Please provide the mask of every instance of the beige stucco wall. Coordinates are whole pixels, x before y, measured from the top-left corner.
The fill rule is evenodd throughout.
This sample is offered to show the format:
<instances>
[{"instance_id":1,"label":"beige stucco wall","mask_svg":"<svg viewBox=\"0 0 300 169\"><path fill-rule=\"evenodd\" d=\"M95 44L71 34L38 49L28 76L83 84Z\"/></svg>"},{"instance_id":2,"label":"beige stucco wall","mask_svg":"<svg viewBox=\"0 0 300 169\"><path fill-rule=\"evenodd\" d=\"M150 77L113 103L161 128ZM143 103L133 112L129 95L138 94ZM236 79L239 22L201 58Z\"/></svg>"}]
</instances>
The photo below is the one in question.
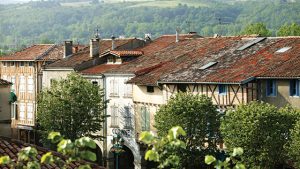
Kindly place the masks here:
<instances>
[{"instance_id":1,"label":"beige stucco wall","mask_svg":"<svg viewBox=\"0 0 300 169\"><path fill-rule=\"evenodd\" d=\"M286 104L290 104L295 107L300 108L300 97L296 96L290 96L289 90L290 82L289 80L276 80L277 88L277 96L267 96L266 93L266 84L267 80L261 80L261 86L260 95L259 95L261 100L268 103L272 104L278 107L282 107L286 105Z\"/></svg>"},{"instance_id":2,"label":"beige stucco wall","mask_svg":"<svg viewBox=\"0 0 300 169\"><path fill-rule=\"evenodd\" d=\"M51 79L59 80L62 79L66 78L68 74L73 73L71 72L75 72L74 71L70 69L65 69L67 70L60 69L62 70L43 70L43 74L42 83L43 88L47 87L48 89L51 85Z\"/></svg>"},{"instance_id":3,"label":"beige stucco wall","mask_svg":"<svg viewBox=\"0 0 300 169\"><path fill-rule=\"evenodd\" d=\"M152 93L147 92L147 87L145 86L141 86L133 85L133 101L136 102L148 103L155 104L165 104L163 93L163 91L157 87L154 87L154 92Z\"/></svg>"}]
</instances>

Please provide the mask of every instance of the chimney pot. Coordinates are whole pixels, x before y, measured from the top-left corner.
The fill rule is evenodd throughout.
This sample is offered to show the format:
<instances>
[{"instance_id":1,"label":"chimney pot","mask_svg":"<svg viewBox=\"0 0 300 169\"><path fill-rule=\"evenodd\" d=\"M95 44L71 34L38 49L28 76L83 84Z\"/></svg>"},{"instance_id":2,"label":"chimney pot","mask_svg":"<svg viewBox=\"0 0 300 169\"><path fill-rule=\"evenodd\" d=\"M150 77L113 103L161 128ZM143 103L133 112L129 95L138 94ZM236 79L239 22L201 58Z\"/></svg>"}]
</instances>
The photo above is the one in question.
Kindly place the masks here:
<instances>
[{"instance_id":1,"label":"chimney pot","mask_svg":"<svg viewBox=\"0 0 300 169\"><path fill-rule=\"evenodd\" d=\"M113 35L111 36L112 46L112 50L116 49L115 48L115 41L116 37Z\"/></svg>"}]
</instances>

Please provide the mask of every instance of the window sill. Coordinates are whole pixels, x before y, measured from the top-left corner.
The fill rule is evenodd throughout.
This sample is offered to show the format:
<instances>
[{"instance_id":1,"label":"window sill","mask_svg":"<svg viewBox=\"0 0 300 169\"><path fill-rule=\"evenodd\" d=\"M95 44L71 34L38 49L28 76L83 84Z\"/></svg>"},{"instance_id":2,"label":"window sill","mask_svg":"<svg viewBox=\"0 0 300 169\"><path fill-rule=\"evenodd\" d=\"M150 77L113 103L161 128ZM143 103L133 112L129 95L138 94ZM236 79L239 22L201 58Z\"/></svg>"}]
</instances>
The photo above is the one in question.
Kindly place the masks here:
<instances>
[{"instance_id":1,"label":"window sill","mask_svg":"<svg viewBox=\"0 0 300 169\"><path fill-rule=\"evenodd\" d=\"M295 95L293 96L288 96L291 98L300 98L300 96Z\"/></svg>"},{"instance_id":2,"label":"window sill","mask_svg":"<svg viewBox=\"0 0 300 169\"><path fill-rule=\"evenodd\" d=\"M108 96L113 97L119 97L119 95L115 94L111 94Z\"/></svg>"}]
</instances>

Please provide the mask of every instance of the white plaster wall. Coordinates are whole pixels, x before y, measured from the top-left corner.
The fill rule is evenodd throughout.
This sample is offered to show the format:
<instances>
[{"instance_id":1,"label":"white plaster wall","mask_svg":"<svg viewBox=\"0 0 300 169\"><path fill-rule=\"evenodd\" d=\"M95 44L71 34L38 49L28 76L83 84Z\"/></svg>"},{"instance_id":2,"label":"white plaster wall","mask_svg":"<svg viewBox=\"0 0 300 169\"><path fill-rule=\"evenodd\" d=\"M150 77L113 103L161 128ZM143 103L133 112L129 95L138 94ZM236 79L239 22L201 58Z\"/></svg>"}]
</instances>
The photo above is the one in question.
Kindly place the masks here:
<instances>
[{"instance_id":1,"label":"white plaster wall","mask_svg":"<svg viewBox=\"0 0 300 169\"><path fill-rule=\"evenodd\" d=\"M154 92L152 93L147 92L147 86L143 86L133 85L133 101L136 102L146 103L153 104L157 104L162 105L160 104L165 104L164 95L163 96L163 91L157 87L154 87Z\"/></svg>"},{"instance_id":2,"label":"white plaster wall","mask_svg":"<svg viewBox=\"0 0 300 169\"><path fill-rule=\"evenodd\" d=\"M70 70L43 70L42 84L42 88L49 88L51 84L51 79L59 80L62 79L66 78L68 74L72 73L73 72L75 71L68 69Z\"/></svg>"}]
</instances>

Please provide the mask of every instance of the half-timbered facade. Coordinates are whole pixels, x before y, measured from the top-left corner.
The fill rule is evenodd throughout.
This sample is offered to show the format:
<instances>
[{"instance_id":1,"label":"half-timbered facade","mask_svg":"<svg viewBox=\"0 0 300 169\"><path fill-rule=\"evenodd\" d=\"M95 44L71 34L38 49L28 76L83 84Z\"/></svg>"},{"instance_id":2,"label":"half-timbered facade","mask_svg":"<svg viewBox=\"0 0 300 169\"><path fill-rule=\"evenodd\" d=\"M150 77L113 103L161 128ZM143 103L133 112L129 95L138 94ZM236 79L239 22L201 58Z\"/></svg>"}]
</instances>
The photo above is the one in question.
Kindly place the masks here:
<instances>
[{"instance_id":1,"label":"half-timbered facade","mask_svg":"<svg viewBox=\"0 0 300 169\"><path fill-rule=\"evenodd\" d=\"M60 51L61 46L53 45L34 45L17 52L0 58L0 72L1 78L6 80L12 83L11 91L16 95L17 101L12 104L11 110L12 110L11 114L13 133L13 137L20 139L26 142L35 142L35 136L34 132L36 112L36 103L37 95L41 88L42 73L41 69L43 65L50 63L58 59L56 53Z\"/></svg>"}]
</instances>

